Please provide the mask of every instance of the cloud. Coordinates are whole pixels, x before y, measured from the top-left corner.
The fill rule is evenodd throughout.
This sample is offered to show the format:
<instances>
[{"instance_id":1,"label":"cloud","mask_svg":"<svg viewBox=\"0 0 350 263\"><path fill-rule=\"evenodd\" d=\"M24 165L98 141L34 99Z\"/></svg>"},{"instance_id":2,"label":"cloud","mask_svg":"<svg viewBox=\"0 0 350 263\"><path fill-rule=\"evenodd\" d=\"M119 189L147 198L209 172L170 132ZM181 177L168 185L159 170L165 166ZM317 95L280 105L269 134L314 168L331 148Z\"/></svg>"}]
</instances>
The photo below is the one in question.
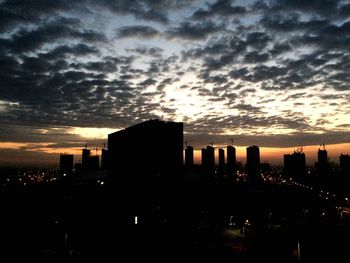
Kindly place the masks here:
<instances>
[{"instance_id":1,"label":"cloud","mask_svg":"<svg viewBox=\"0 0 350 263\"><path fill-rule=\"evenodd\" d=\"M159 35L159 31L150 26L144 26L139 25L135 26L127 26L117 29L117 35L119 38L136 37L151 38L156 36Z\"/></svg>"},{"instance_id":2,"label":"cloud","mask_svg":"<svg viewBox=\"0 0 350 263\"><path fill-rule=\"evenodd\" d=\"M170 29L167 33L168 38L172 39L173 38L191 40L198 40L205 39L210 35L218 32L224 29L226 27L223 25L218 25L210 21L207 22L200 23L196 23L186 22L181 23L179 27L177 27Z\"/></svg>"},{"instance_id":3,"label":"cloud","mask_svg":"<svg viewBox=\"0 0 350 263\"><path fill-rule=\"evenodd\" d=\"M102 34L93 30L76 30L75 27L79 26L81 22L77 19L60 17L41 25L35 29L31 30L25 29L21 29L15 33L9 38L0 39L0 44L2 44L3 48L10 50L12 52L18 52L29 51L37 49L42 47L46 44L53 43L61 39L68 39L73 38L79 39L83 41L90 42L102 42L106 41L106 37Z\"/></svg>"},{"instance_id":4,"label":"cloud","mask_svg":"<svg viewBox=\"0 0 350 263\"><path fill-rule=\"evenodd\" d=\"M216 2L212 4L208 4L208 8L205 10L201 8L194 13L192 17L195 19L199 19L208 18L215 16L229 16L236 15L240 16L245 14L247 10L244 6L232 6L233 1L229 0L217 0Z\"/></svg>"},{"instance_id":5,"label":"cloud","mask_svg":"<svg viewBox=\"0 0 350 263\"><path fill-rule=\"evenodd\" d=\"M332 142L346 142L347 123L342 119L350 113L348 106L350 81L348 73L350 69L350 23L347 19L349 5L344 1L283 0L247 2L213 1L128 0L114 1L101 0L57 1L34 1L15 0L0 2L0 123L2 127L12 127L4 132L0 131L0 140L49 142L56 147L78 144L80 139L57 131L56 138L53 128L86 127L100 127L121 128L152 118L186 121L186 133L198 136L212 134L226 140L226 134L240 134L246 138L245 144L259 139L262 145L283 145L316 140L307 135L307 130L319 139L328 138ZM39 129L50 130L49 135L40 133ZM343 138L336 138L335 131Z\"/></svg>"}]
</instances>

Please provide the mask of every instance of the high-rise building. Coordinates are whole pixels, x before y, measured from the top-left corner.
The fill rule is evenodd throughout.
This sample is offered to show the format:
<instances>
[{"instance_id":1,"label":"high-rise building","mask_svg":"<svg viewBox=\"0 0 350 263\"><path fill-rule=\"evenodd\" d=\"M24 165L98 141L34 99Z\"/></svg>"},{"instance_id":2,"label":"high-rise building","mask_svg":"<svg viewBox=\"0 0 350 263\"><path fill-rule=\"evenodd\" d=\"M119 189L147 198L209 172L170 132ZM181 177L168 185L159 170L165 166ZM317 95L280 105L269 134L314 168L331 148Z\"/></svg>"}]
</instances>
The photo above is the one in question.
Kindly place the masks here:
<instances>
[{"instance_id":1,"label":"high-rise building","mask_svg":"<svg viewBox=\"0 0 350 263\"><path fill-rule=\"evenodd\" d=\"M260 169L260 154L259 147L255 145L249 147L247 147L246 152L247 156L246 169L248 177L248 179L252 182L256 182L261 180Z\"/></svg>"},{"instance_id":2,"label":"high-rise building","mask_svg":"<svg viewBox=\"0 0 350 263\"><path fill-rule=\"evenodd\" d=\"M289 178L300 179L304 178L304 177L306 173L306 163L305 154L302 152L296 151L295 150L293 154L285 154L284 157L284 173L285 177Z\"/></svg>"},{"instance_id":3,"label":"high-rise building","mask_svg":"<svg viewBox=\"0 0 350 263\"><path fill-rule=\"evenodd\" d=\"M185 164L186 168L191 168L193 166L194 162L194 150L192 146L187 146L185 150Z\"/></svg>"},{"instance_id":4,"label":"high-rise building","mask_svg":"<svg viewBox=\"0 0 350 263\"><path fill-rule=\"evenodd\" d=\"M72 174L73 170L73 164L74 160L73 155L69 154L61 154L60 157L60 174L63 175L68 175Z\"/></svg>"},{"instance_id":5,"label":"high-rise building","mask_svg":"<svg viewBox=\"0 0 350 263\"><path fill-rule=\"evenodd\" d=\"M341 175L346 176L347 179L350 180L350 156L348 154L344 155L345 154L341 154L339 158L340 159L340 163Z\"/></svg>"},{"instance_id":6,"label":"high-rise building","mask_svg":"<svg viewBox=\"0 0 350 263\"><path fill-rule=\"evenodd\" d=\"M227 177L229 178L233 178L235 177L237 172L236 155L236 148L230 145L228 146L227 147Z\"/></svg>"},{"instance_id":7,"label":"high-rise building","mask_svg":"<svg viewBox=\"0 0 350 263\"><path fill-rule=\"evenodd\" d=\"M107 169L108 165L108 150L106 149L102 149L101 154L101 169L103 170Z\"/></svg>"},{"instance_id":8,"label":"high-rise building","mask_svg":"<svg viewBox=\"0 0 350 263\"><path fill-rule=\"evenodd\" d=\"M318 152L318 163L323 164L327 163L328 161L327 149L326 151L325 149L323 150L319 149Z\"/></svg>"},{"instance_id":9,"label":"high-rise building","mask_svg":"<svg viewBox=\"0 0 350 263\"><path fill-rule=\"evenodd\" d=\"M318 161L316 164L316 169L318 174L324 176L329 174L330 170L330 166L328 161L327 150L325 149L321 150L320 148L318 151Z\"/></svg>"},{"instance_id":10,"label":"high-rise building","mask_svg":"<svg viewBox=\"0 0 350 263\"><path fill-rule=\"evenodd\" d=\"M206 151L206 159L207 171L210 176L213 176L215 173L215 148L211 146L207 146Z\"/></svg>"},{"instance_id":11,"label":"high-rise building","mask_svg":"<svg viewBox=\"0 0 350 263\"><path fill-rule=\"evenodd\" d=\"M166 122L158 120L149 120L108 135L108 154L109 158L108 173L109 177L116 181L144 186L143 183L149 183L157 178L162 181L167 180L175 180L180 178L183 166L183 123L170 122Z\"/></svg>"},{"instance_id":12,"label":"high-rise building","mask_svg":"<svg viewBox=\"0 0 350 263\"><path fill-rule=\"evenodd\" d=\"M85 149L82 150L82 169L83 171L87 171L89 166L89 160L90 154L90 150L85 148Z\"/></svg>"},{"instance_id":13,"label":"high-rise building","mask_svg":"<svg viewBox=\"0 0 350 263\"><path fill-rule=\"evenodd\" d=\"M225 171L225 154L224 150L220 148L218 151L218 158L219 156L218 161L219 161L218 164L218 175L221 179L224 175Z\"/></svg>"}]
</instances>

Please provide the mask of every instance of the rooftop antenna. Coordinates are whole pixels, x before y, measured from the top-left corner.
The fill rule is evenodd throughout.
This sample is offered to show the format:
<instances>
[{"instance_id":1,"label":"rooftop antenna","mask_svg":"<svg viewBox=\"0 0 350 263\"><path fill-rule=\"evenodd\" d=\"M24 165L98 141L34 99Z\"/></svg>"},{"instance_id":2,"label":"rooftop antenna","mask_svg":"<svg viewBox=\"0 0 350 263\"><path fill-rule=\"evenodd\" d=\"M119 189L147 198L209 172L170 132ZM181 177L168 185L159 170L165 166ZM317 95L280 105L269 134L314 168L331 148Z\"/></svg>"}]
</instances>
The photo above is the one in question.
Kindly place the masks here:
<instances>
[{"instance_id":1,"label":"rooftop antenna","mask_svg":"<svg viewBox=\"0 0 350 263\"><path fill-rule=\"evenodd\" d=\"M324 143L319 146L322 146L323 150L326 150L325 145L325 143Z\"/></svg>"}]
</instances>

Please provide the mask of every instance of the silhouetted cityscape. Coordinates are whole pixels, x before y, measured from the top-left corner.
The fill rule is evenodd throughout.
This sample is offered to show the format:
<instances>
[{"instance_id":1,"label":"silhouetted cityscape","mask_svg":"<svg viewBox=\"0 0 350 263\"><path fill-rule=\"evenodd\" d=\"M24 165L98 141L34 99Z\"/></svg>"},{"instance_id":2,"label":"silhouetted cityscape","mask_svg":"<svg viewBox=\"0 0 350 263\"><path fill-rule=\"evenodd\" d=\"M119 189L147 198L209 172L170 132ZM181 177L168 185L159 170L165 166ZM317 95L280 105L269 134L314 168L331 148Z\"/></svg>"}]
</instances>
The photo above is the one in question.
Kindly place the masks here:
<instances>
[{"instance_id":1,"label":"silhouetted cityscape","mask_svg":"<svg viewBox=\"0 0 350 263\"><path fill-rule=\"evenodd\" d=\"M82 148L81 162L75 163L71 154L60 154L59 170L18 172L14 175L3 174L1 197L4 201L2 223L5 228L2 238L5 253L9 255L20 252L30 256L44 256L85 258L93 256L137 259L142 253L142 258L162 259L172 255L180 258L185 255L199 259L211 258L242 261L263 259L290 261L294 262L346 256L346 243L342 242L349 235L350 203L350 157L346 154L340 155L340 167L333 167L328 160L326 146L320 146L317 163L312 167L306 167L306 154L299 148L291 154L285 154L283 168L260 162L260 147L253 145L246 148L246 166L236 162L236 148L229 144L225 150L212 143L201 150L201 165L194 163L194 148L183 138L183 123L149 120L108 135L108 147L101 150L101 162L97 149Z\"/></svg>"}]
</instances>

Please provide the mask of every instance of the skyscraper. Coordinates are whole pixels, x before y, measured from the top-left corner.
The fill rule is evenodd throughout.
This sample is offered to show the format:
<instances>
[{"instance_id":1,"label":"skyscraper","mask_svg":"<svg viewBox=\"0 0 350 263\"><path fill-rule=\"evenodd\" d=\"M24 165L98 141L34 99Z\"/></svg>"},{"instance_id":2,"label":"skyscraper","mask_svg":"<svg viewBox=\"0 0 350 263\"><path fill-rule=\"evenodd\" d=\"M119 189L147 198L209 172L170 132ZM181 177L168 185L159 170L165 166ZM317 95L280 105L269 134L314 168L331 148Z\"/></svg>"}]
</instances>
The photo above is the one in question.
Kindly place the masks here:
<instances>
[{"instance_id":1,"label":"skyscraper","mask_svg":"<svg viewBox=\"0 0 350 263\"><path fill-rule=\"evenodd\" d=\"M60 174L63 175L68 175L72 174L73 170L73 155L69 154L61 154L60 157Z\"/></svg>"},{"instance_id":2,"label":"skyscraper","mask_svg":"<svg viewBox=\"0 0 350 263\"><path fill-rule=\"evenodd\" d=\"M193 166L194 162L194 151L193 147L189 146L187 146L185 150L185 164L186 168L191 168Z\"/></svg>"},{"instance_id":3,"label":"skyscraper","mask_svg":"<svg viewBox=\"0 0 350 263\"><path fill-rule=\"evenodd\" d=\"M102 149L101 154L101 169L105 170L106 168L107 170L108 164L108 150L106 149Z\"/></svg>"},{"instance_id":4,"label":"skyscraper","mask_svg":"<svg viewBox=\"0 0 350 263\"><path fill-rule=\"evenodd\" d=\"M207 159L206 155L206 151L208 151L204 148L202 148L201 151L201 164L204 169L206 166Z\"/></svg>"},{"instance_id":5,"label":"skyscraper","mask_svg":"<svg viewBox=\"0 0 350 263\"><path fill-rule=\"evenodd\" d=\"M247 158L246 167L248 178L251 182L255 182L260 181L261 177L260 172L260 154L259 147L255 145L249 147L248 146L246 150Z\"/></svg>"},{"instance_id":6,"label":"skyscraper","mask_svg":"<svg viewBox=\"0 0 350 263\"><path fill-rule=\"evenodd\" d=\"M303 179L306 173L306 162L305 155L303 152L299 151L294 151L294 153L292 154L285 154L284 157L284 173L285 177L290 178L299 179Z\"/></svg>"},{"instance_id":7,"label":"skyscraper","mask_svg":"<svg viewBox=\"0 0 350 263\"><path fill-rule=\"evenodd\" d=\"M316 169L318 174L322 176L328 175L330 171L330 166L328 162L328 158L327 151L325 148L323 150L319 149L318 152L318 161L316 164Z\"/></svg>"},{"instance_id":8,"label":"skyscraper","mask_svg":"<svg viewBox=\"0 0 350 263\"><path fill-rule=\"evenodd\" d=\"M235 147L231 146L227 146L227 177L229 178L233 178L235 177L237 172L236 155L236 151Z\"/></svg>"},{"instance_id":9,"label":"skyscraper","mask_svg":"<svg viewBox=\"0 0 350 263\"><path fill-rule=\"evenodd\" d=\"M89 149L83 149L82 152L82 171L87 171L89 167L89 163L90 151Z\"/></svg>"},{"instance_id":10,"label":"skyscraper","mask_svg":"<svg viewBox=\"0 0 350 263\"><path fill-rule=\"evenodd\" d=\"M109 176L118 181L121 181L138 184L147 183L156 178L162 178L162 180L173 180L180 177L183 166L183 123L170 122L166 122L158 120L149 120L108 135L108 151L109 161L108 172Z\"/></svg>"},{"instance_id":11,"label":"skyscraper","mask_svg":"<svg viewBox=\"0 0 350 263\"><path fill-rule=\"evenodd\" d=\"M215 174L215 151L214 147L210 146L207 146L206 151L206 158L207 170L209 175L212 176Z\"/></svg>"},{"instance_id":12,"label":"skyscraper","mask_svg":"<svg viewBox=\"0 0 350 263\"><path fill-rule=\"evenodd\" d=\"M219 161L218 164L218 176L221 178L223 178L225 171L225 154L224 150L220 148L218 151L219 156L218 161Z\"/></svg>"}]
</instances>

